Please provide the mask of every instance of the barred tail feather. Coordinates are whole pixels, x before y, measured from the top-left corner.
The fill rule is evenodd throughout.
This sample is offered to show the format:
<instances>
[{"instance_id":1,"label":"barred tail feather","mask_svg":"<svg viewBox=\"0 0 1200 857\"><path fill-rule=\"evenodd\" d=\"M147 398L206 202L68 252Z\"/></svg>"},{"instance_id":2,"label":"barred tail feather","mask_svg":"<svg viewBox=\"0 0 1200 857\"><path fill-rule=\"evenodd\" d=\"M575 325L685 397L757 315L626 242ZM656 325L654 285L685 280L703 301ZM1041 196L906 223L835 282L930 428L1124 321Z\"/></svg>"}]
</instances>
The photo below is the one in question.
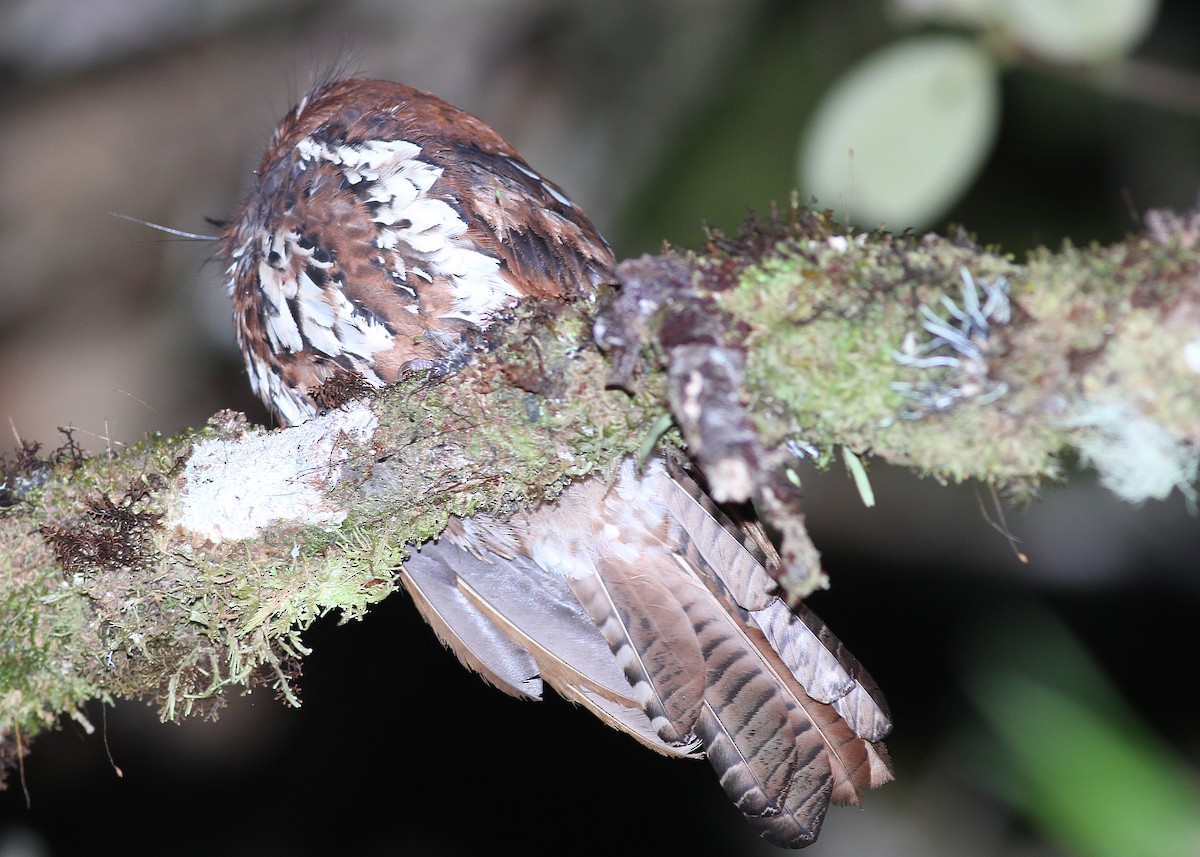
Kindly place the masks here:
<instances>
[{"instance_id":1,"label":"barred tail feather","mask_svg":"<svg viewBox=\"0 0 1200 857\"><path fill-rule=\"evenodd\" d=\"M833 704L859 736L870 742L881 741L892 728L890 711L876 682L821 619L803 604L791 609L778 594L778 587L764 567L773 558L762 555L755 540L741 537L738 529L721 514L695 483L681 474L672 476L662 472L656 477L656 487L683 531L682 549L700 573L720 579L739 606L748 611L805 691L816 700Z\"/></svg>"},{"instance_id":2,"label":"barred tail feather","mask_svg":"<svg viewBox=\"0 0 1200 857\"><path fill-rule=\"evenodd\" d=\"M816 839L830 802L857 804L865 792L892 779L892 765L881 739L891 730L890 714L877 685L820 619L804 607L788 608L766 568L771 559L703 497L666 474L663 464L653 461L643 476L627 461L615 481L587 480L567 488L558 500L502 523L481 516L452 528L440 543L424 545L409 562L405 573L423 614L462 661L514 695L538 697L542 681L653 749L676 757L706 754L728 796L763 837L780 847L803 847Z\"/></svg>"}]
</instances>

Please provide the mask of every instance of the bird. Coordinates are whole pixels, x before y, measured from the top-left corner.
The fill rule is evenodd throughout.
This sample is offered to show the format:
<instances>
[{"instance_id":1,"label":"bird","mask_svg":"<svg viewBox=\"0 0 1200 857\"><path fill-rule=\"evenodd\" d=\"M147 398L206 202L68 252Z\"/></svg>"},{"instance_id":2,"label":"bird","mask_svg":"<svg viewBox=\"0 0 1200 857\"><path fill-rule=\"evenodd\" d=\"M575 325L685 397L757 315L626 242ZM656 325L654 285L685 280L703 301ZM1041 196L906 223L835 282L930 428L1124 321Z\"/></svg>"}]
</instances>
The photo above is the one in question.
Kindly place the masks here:
<instances>
[{"instance_id":1,"label":"bird","mask_svg":"<svg viewBox=\"0 0 1200 857\"><path fill-rule=\"evenodd\" d=\"M679 463L656 454L647 461L622 460L609 473L580 478L554 498L503 518L483 513L451 520L440 537L412 547L399 578L436 634L462 663L511 696L539 700L545 684L651 749L672 757L708 759L728 797L764 840L797 849L816 840L830 802L857 804L865 792L894 778L884 739L893 727L879 685L805 604L790 606L770 572L779 559L756 524L727 517ZM320 387L339 373L354 373L372 387L385 387L412 371L455 372L470 359L472 336L502 321L522 301L566 300L591 308L602 290L615 285L613 252L582 210L481 120L428 93L398 83L358 78L319 81L278 124L242 204L225 224L217 248L232 301L237 338L253 389L283 427L303 422L321 412Z\"/></svg>"}]
</instances>

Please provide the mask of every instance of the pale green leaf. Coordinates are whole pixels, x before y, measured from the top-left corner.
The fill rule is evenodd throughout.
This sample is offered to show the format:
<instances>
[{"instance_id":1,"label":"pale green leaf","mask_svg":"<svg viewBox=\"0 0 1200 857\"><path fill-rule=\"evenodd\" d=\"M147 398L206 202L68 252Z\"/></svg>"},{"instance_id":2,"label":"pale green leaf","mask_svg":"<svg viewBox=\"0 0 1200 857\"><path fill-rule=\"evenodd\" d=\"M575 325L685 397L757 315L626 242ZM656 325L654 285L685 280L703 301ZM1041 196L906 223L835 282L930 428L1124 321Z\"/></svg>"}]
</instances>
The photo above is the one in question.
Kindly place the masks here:
<instances>
[{"instance_id":1,"label":"pale green leaf","mask_svg":"<svg viewBox=\"0 0 1200 857\"><path fill-rule=\"evenodd\" d=\"M997 128L1000 105L998 70L992 59L973 41L954 36L928 36L905 40L868 57L844 76L820 103L801 142L799 164L801 187L825 205L848 215L851 220L867 226L885 225L896 230L929 225L945 214L974 180L991 149Z\"/></svg>"},{"instance_id":2,"label":"pale green leaf","mask_svg":"<svg viewBox=\"0 0 1200 857\"><path fill-rule=\"evenodd\" d=\"M1143 39L1156 19L1158 12L1158 0L1000 0L995 9L1010 37L1031 51L1053 61L1065 63L1096 63L1126 54Z\"/></svg>"}]
</instances>

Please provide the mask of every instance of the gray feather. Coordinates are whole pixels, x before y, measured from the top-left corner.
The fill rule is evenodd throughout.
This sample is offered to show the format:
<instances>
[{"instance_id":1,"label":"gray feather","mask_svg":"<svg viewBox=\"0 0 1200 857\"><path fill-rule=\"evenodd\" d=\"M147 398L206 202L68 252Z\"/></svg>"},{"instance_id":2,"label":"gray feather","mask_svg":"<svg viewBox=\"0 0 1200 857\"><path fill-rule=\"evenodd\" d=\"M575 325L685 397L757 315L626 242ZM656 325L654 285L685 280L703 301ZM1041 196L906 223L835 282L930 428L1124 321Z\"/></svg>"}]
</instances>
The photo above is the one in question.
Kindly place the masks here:
<instances>
[{"instance_id":1,"label":"gray feather","mask_svg":"<svg viewBox=\"0 0 1200 857\"><path fill-rule=\"evenodd\" d=\"M457 585L457 579L452 562L436 545L428 544L423 550L414 552L406 563L401 579L421 613L443 643L469 668L479 673L487 681L505 692L518 697L540 699L543 687L535 660L526 648L508 638L467 599Z\"/></svg>"},{"instance_id":2,"label":"gray feather","mask_svg":"<svg viewBox=\"0 0 1200 857\"><path fill-rule=\"evenodd\" d=\"M543 679L552 685L560 695L590 710L609 725L626 732L656 752L674 756L693 755L697 749L695 742L666 743L657 735L604 637L561 578L546 573L526 557L504 558L483 549L475 554L444 540L425 544L404 564L411 583L419 581L421 597L433 596L441 607L438 615L454 633L439 635L464 663L501 688L529 698L539 698ZM520 675L528 676L524 684L514 680ZM536 685L537 693L519 691Z\"/></svg>"}]
</instances>

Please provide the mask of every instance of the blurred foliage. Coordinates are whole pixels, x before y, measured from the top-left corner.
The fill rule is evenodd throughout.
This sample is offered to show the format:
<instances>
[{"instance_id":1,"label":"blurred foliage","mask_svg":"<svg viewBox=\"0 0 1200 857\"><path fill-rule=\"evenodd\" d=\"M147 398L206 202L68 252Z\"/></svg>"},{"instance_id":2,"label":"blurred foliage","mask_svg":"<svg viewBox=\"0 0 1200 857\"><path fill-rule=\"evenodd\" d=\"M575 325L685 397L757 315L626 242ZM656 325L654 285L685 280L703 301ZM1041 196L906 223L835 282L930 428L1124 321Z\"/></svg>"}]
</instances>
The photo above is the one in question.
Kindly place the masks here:
<instances>
[{"instance_id":1,"label":"blurred foliage","mask_svg":"<svg viewBox=\"0 0 1200 857\"><path fill-rule=\"evenodd\" d=\"M1066 238L1108 243L1139 227L1139 209L1191 206L1200 183L1200 126L1194 106L1200 3L1074 0L701 0L489 1L269 0L191 4L174 0L113 0L94 9L108 29L91 24L77 0L17 0L0 6L0 95L25 108L8 130L26 129L41 116L64 120L42 138L12 135L20 214L4 222L0 237L22 236L8 257L6 340L16 366L48 397L45 368L63 366L56 387L96 365L109 375L84 387L131 389L164 410L165 393L147 394L127 366L104 362L98 334L111 336L116 290L157 259L125 234L106 233L109 209L194 228L204 212L219 215L235 191L218 186L216 163L234 162L237 188L256 158L249 145L229 140L245 127L260 146L287 97L263 98L272 81L302 88L313 66L349 50L361 69L435 89L454 100L477 91L475 110L518 127L522 109L550 125L617 126L604 166L585 167L639 182L610 238L621 257L656 250L662 240L697 247L703 219L728 230L797 186L796 152L818 104L860 61L909 38L938 32L969 41L1000 68L1002 116L981 173L930 229L961 222L984 242L1014 253ZM896 709L898 782L874 796L862 813L831 812L825 836L808 854L1047 854L1046 840L1080 856L1196 854L1196 817L1196 716L1185 704L1195 651L1195 518L1179 524L1171 504L1152 503L1128 517L1073 487L1033 507L1016 535L1043 544L1027 570L998 565L970 494L894 479L877 466L870 473L880 504L866 514L857 495L829 501L842 476L804 481L836 585L815 607L875 672ZM111 713L106 741L84 740L74 724L41 742L28 768L32 813L18 788L0 796L0 826L18 817L66 854L115 840L129 853L157 852L152 823L170 826L177 853L210 853L215 835L226 853L471 852L485 830L512 831L585 854L628 850L631 829L645 851L727 854L756 845L705 773L655 758L560 702L518 706L457 667L404 599L389 599L360 624L320 627L305 640L319 647L305 667L306 708L293 713L267 700L247 700L219 723L164 729L132 705ZM1122 673L1124 697L1055 625L996 610L999 628L962 658L961 673L988 724L980 755L935 770L941 794L923 794L922 769L936 768L960 723L948 665L961 643L949 626L968 604L990 606L989 573L1006 593L1064 588L1058 598L1095 618L1088 642L1107 671ZM225 335L228 314L217 284L193 284L194 254L129 303L141 310L179 301L183 334L140 315L118 337L122 355L141 340L154 355L135 365L198 364L192 336L203 314L185 298L212 294ZM619 27L634 15L699 17L732 2L747 21L686 72L678 71L653 28ZM1029 22L1069 6L1119 26L1108 60L1087 65L1022 50L1051 30ZM1019 818L987 808L985 824L969 824L970 845L946 846L947 828L963 822L943 796L975 797L959 778L987 785ZM227 357L214 406L195 377L166 384L210 413L218 406L252 407L240 367ZM318 807L322 818L358 819L382 800L390 807L388 824L272 823ZM134 108L155 98L154 80L186 111L139 124ZM652 139L653 163L630 159L626 112ZM100 51L37 77L72 39ZM82 268L55 267L40 280L29 262L37 255L81 258ZM52 45L22 34L12 16L36 12ZM637 114L636 91L687 108ZM846 220L857 210L854 192L821 202ZM26 295L51 307L43 327L31 327ZM577 25L588 6L601 35L581 42ZM33 350L63 332L61 364ZM77 391L54 417L79 420L83 405ZM1070 573L1055 569L1049 544L1073 558ZM1158 13L1143 40L1136 25L1139 10ZM581 105L592 95L609 99L609 114ZM435 689L415 704L397 686ZM624 803L632 783L656 799ZM68 325L73 306L86 323L82 335ZM127 776L114 776L107 739ZM509 100L484 97L497 80ZM378 771L394 772L386 790L376 787ZM418 780L422 797L398 800ZM68 219L30 209L37 200ZM662 73L638 78L638 61ZM186 148L171 127L201 144ZM583 78L585 92L558 85ZM84 232L103 240L84 251ZM980 20L988 8L1009 18ZM221 817L213 830L194 821ZM76 136L78 151L57 146Z\"/></svg>"},{"instance_id":2,"label":"blurred foliage","mask_svg":"<svg viewBox=\"0 0 1200 857\"><path fill-rule=\"evenodd\" d=\"M784 204L795 183L795 145L806 118L822 92L849 59L894 33L873 4L845 4L833 15L828 4L776 2L767 6L729 63L715 75L716 87L683 122L668 135L663 156L627 205L626 213L612 239L622 257L656 251L661 240L684 246L699 244L701 219L728 231L738 226L752 206L762 210L774 200Z\"/></svg>"},{"instance_id":3,"label":"blurred foliage","mask_svg":"<svg viewBox=\"0 0 1200 857\"><path fill-rule=\"evenodd\" d=\"M936 34L904 38L866 58L844 75L820 102L800 141L797 168L801 184L821 199L841 201L859 227L921 228L945 213L975 180L993 146L998 128L1001 101L998 64L977 42L956 35Z\"/></svg>"},{"instance_id":4,"label":"blurred foliage","mask_svg":"<svg viewBox=\"0 0 1200 857\"><path fill-rule=\"evenodd\" d=\"M1080 857L1190 857L1200 852L1200 773L1159 740L1067 630L1045 612L1030 609L997 611L1003 620L980 632L965 654L961 668L965 685L988 729L988 739L998 752L989 755L992 767L977 769L975 775L1034 823L1049 838ZM1180 694L1189 683L1185 681L1178 687L1149 687L1163 705L1186 717L1189 705ZM1147 641L1129 640L1147 659L1160 656Z\"/></svg>"},{"instance_id":5,"label":"blurred foliage","mask_svg":"<svg viewBox=\"0 0 1200 857\"><path fill-rule=\"evenodd\" d=\"M1155 0L913 2L837 4L776 2L767 5L711 93L673 135L664 156L629 204L615 241L623 256L656 248L659 239L694 247L701 219L727 230L743 218L747 210L783 201L792 186L861 227L942 229L949 219L1014 252L1067 237L1111 241L1138 224L1137 207L1190 205L1200 178L1200 82L1170 21L1190 14L1177 3L1162 20ZM1149 33L1167 60L1142 63L1133 54Z\"/></svg>"}]
</instances>

